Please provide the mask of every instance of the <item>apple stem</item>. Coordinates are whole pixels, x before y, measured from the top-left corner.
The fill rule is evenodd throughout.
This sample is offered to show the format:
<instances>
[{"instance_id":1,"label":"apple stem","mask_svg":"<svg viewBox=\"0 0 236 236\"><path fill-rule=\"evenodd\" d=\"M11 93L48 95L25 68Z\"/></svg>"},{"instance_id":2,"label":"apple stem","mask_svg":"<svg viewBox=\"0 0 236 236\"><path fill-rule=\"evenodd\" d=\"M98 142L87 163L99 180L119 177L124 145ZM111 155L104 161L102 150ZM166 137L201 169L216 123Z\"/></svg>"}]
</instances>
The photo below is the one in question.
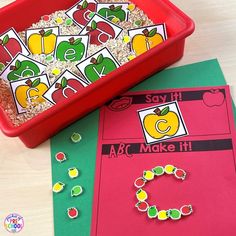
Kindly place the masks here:
<instances>
[{"instance_id":1,"label":"apple stem","mask_svg":"<svg viewBox=\"0 0 236 236\"><path fill-rule=\"evenodd\" d=\"M32 87L32 81L30 79L25 82L29 87Z\"/></svg>"},{"instance_id":2,"label":"apple stem","mask_svg":"<svg viewBox=\"0 0 236 236\"><path fill-rule=\"evenodd\" d=\"M141 32L147 37L148 37L149 31L148 29L145 29Z\"/></svg>"},{"instance_id":3,"label":"apple stem","mask_svg":"<svg viewBox=\"0 0 236 236\"><path fill-rule=\"evenodd\" d=\"M80 11L81 10L83 9L81 5L77 5L79 6L77 7Z\"/></svg>"},{"instance_id":4,"label":"apple stem","mask_svg":"<svg viewBox=\"0 0 236 236\"><path fill-rule=\"evenodd\" d=\"M157 107L154 111L154 113L156 113L159 117L161 114L161 110L158 108Z\"/></svg>"},{"instance_id":5,"label":"apple stem","mask_svg":"<svg viewBox=\"0 0 236 236\"><path fill-rule=\"evenodd\" d=\"M74 37L71 37L69 40L70 44L73 45L75 41Z\"/></svg>"},{"instance_id":6,"label":"apple stem","mask_svg":"<svg viewBox=\"0 0 236 236\"><path fill-rule=\"evenodd\" d=\"M10 70L14 71L17 70L17 67L13 65L11 67L10 65Z\"/></svg>"},{"instance_id":7,"label":"apple stem","mask_svg":"<svg viewBox=\"0 0 236 236\"><path fill-rule=\"evenodd\" d=\"M39 31L40 35L43 36L44 36L45 32L43 29Z\"/></svg>"},{"instance_id":8,"label":"apple stem","mask_svg":"<svg viewBox=\"0 0 236 236\"><path fill-rule=\"evenodd\" d=\"M1 38L0 40L0 45L4 44L3 43L3 40Z\"/></svg>"},{"instance_id":9,"label":"apple stem","mask_svg":"<svg viewBox=\"0 0 236 236\"><path fill-rule=\"evenodd\" d=\"M93 58L89 61L92 62L90 63L97 64L97 60L94 58Z\"/></svg>"},{"instance_id":10,"label":"apple stem","mask_svg":"<svg viewBox=\"0 0 236 236\"><path fill-rule=\"evenodd\" d=\"M112 5L108 7L111 9L109 10L114 10L116 8L114 7L116 6Z\"/></svg>"},{"instance_id":11,"label":"apple stem","mask_svg":"<svg viewBox=\"0 0 236 236\"><path fill-rule=\"evenodd\" d=\"M89 33L90 32L93 30L92 27L88 26L87 25L86 29Z\"/></svg>"},{"instance_id":12,"label":"apple stem","mask_svg":"<svg viewBox=\"0 0 236 236\"><path fill-rule=\"evenodd\" d=\"M62 85L60 83L56 83L55 86L55 88L62 89Z\"/></svg>"}]
</instances>

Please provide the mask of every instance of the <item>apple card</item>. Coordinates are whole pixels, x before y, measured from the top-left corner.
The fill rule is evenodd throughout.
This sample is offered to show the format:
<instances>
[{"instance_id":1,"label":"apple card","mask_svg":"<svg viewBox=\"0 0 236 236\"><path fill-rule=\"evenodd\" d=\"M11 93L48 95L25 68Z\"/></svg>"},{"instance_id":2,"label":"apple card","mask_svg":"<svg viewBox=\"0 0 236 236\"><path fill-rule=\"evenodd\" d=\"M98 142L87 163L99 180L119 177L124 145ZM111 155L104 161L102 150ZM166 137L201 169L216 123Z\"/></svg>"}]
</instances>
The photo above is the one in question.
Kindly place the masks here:
<instances>
[{"instance_id":1,"label":"apple card","mask_svg":"<svg viewBox=\"0 0 236 236\"><path fill-rule=\"evenodd\" d=\"M94 44L99 45L106 43L109 39L113 39L117 38L122 31L123 29L120 27L114 24L110 21L96 14L91 18L91 19L88 24L84 27L80 33L82 35L89 35L90 39L90 44Z\"/></svg>"},{"instance_id":2,"label":"apple card","mask_svg":"<svg viewBox=\"0 0 236 236\"><path fill-rule=\"evenodd\" d=\"M66 15L70 17L80 28L83 28L90 20L91 19L90 14L97 11L97 1L93 0L84 0L80 1L72 7L66 12Z\"/></svg>"},{"instance_id":3,"label":"apple card","mask_svg":"<svg viewBox=\"0 0 236 236\"><path fill-rule=\"evenodd\" d=\"M43 97L43 95L48 89L50 85L49 82L48 78L46 74L42 75L28 78L15 81L10 83L10 87L13 95L17 110L19 114L26 112L26 109L29 103L31 105L36 105L40 103L42 103L46 101Z\"/></svg>"},{"instance_id":4,"label":"apple card","mask_svg":"<svg viewBox=\"0 0 236 236\"><path fill-rule=\"evenodd\" d=\"M97 8L97 13L102 16L108 20L112 21L113 23L125 21L128 21L129 11L127 8L129 4L130 3L98 3Z\"/></svg>"},{"instance_id":5,"label":"apple card","mask_svg":"<svg viewBox=\"0 0 236 236\"><path fill-rule=\"evenodd\" d=\"M186 136L188 133L186 126L177 102L175 100L174 102L166 103L160 105L149 107L144 109L138 110L139 117L146 143L149 144L160 142L165 140L172 139L178 137Z\"/></svg>"},{"instance_id":6,"label":"apple card","mask_svg":"<svg viewBox=\"0 0 236 236\"><path fill-rule=\"evenodd\" d=\"M37 55L43 54L47 55L49 54L53 54L55 49L57 36L59 35L59 27L55 26L57 27L50 27L34 29L27 29L26 32L26 42L29 49L32 54L39 54Z\"/></svg>"},{"instance_id":7,"label":"apple card","mask_svg":"<svg viewBox=\"0 0 236 236\"><path fill-rule=\"evenodd\" d=\"M3 71L1 75L1 78L7 81L14 81L18 80L22 78L31 77L37 76L41 74L45 71L46 67L47 66L29 57L22 55L24 54L19 53Z\"/></svg>"},{"instance_id":8,"label":"apple card","mask_svg":"<svg viewBox=\"0 0 236 236\"><path fill-rule=\"evenodd\" d=\"M76 65L80 72L82 73L89 83L92 83L108 74L119 67L120 66L116 59L115 59L111 53L107 48L104 48L87 58L82 62Z\"/></svg>"},{"instance_id":9,"label":"apple card","mask_svg":"<svg viewBox=\"0 0 236 236\"><path fill-rule=\"evenodd\" d=\"M165 24L158 24L156 25L150 26L132 29L127 31L129 36L130 36L131 40L131 48L133 52L134 52L136 56L140 55L145 52L163 42L167 39L166 27Z\"/></svg>"},{"instance_id":10,"label":"apple card","mask_svg":"<svg viewBox=\"0 0 236 236\"><path fill-rule=\"evenodd\" d=\"M57 37L56 48L54 54L55 59L59 60L60 61L69 61L73 62L76 61L80 61L86 58L87 57L88 41L89 40L88 36L59 36Z\"/></svg>"},{"instance_id":11,"label":"apple card","mask_svg":"<svg viewBox=\"0 0 236 236\"><path fill-rule=\"evenodd\" d=\"M6 65L11 62L14 57L19 53L21 53L24 55L28 56L30 53L28 49L17 33L14 29L15 28L12 28L0 35L0 63Z\"/></svg>"},{"instance_id":12,"label":"apple card","mask_svg":"<svg viewBox=\"0 0 236 236\"><path fill-rule=\"evenodd\" d=\"M54 104L56 104L72 96L80 90L85 87L89 85L83 81L80 77L74 74L68 70L66 70L51 86L48 90L43 96L49 101Z\"/></svg>"}]
</instances>

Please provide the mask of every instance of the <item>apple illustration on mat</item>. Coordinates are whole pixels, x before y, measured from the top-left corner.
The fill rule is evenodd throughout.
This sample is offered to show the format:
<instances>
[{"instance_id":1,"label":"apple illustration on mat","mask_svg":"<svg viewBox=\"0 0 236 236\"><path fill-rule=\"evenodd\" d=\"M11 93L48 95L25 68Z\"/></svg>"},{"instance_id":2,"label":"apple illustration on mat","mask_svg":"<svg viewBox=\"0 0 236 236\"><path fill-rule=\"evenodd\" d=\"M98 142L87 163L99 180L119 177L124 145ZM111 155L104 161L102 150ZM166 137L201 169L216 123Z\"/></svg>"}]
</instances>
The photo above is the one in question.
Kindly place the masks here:
<instances>
[{"instance_id":1,"label":"apple illustration on mat","mask_svg":"<svg viewBox=\"0 0 236 236\"><path fill-rule=\"evenodd\" d=\"M205 92L203 95L203 101L205 105L209 107L220 106L224 103L225 97L223 93L219 90L210 90L212 91Z\"/></svg>"},{"instance_id":2,"label":"apple illustration on mat","mask_svg":"<svg viewBox=\"0 0 236 236\"><path fill-rule=\"evenodd\" d=\"M89 15L92 12L96 12L96 10L97 4L94 2L89 2L85 0L82 4L77 5L77 10L73 14L73 19L81 26L85 26L89 21L90 20Z\"/></svg>"},{"instance_id":3,"label":"apple illustration on mat","mask_svg":"<svg viewBox=\"0 0 236 236\"><path fill-rule=\"evenodd\" d=\"M21 85L16 88L15 93L15 97L18 103L22 108L26 108L28 103L30 102L34 104L38 104L44 102L45 100L42 95L48 90L48 86L45 83L41 82L40 78L38 78L33 81L30 79L29 79L24 83L27 85Z\"/></svg>"},{"instance_id":4,"label":"apple illustration on mat","mask_svg":"<svg viewBox=\"0 0 236 236\"><path fill-rule=\"evenodd\" d=\"M142 34L136 34L132 39L132 43L131 41L133 51L136 55L136 56L140 55L145 52L163 42L164 40L163 36L161 34L157 33L157 28L153 28L150 32L148 29L144 29L142 32Z\"/></svg>"},{"instance_id":5,"label":"apple illustration on mat","mask_svg":"<svg viewBox=\"0 0 236 236\"><path fill-rule=\"evenodd\" d=\"M104 57L103 54L99 54L96 60L93 56L90 62L93 64L89 64L85 67L84 72L86 76L86 77L90 82L94 82L99 79L116 69L117 69L117 65L116 64L113 60L108 57Z\"/></svg>"},{"instance_id":6,"label":"apple illustration on mat","mask_svg":"<svg viewBox=\"0 0 236 236\"><path fill-rule=\"evenodd\" d=\"M53 29L49 29L46 31L43 29L30 35L28 39L28 47L32 54L46 54L46 55L50 54L54 51L56 42L56 38L57 38L56 34L53 33Z\"/></svg>"},{"instance_id":7,"label":"apple illustration on mat","mask_svg":"<svg viewBox=\"0 0 236 236\"><path fill-rule=\"evenodd\" d=\"M22 61L18 60L16 60L15 65L11 65L10 68L11 72L7 75L8 80L10 81L14 81L24 77L31 77L36 76L40 74L40 68L33 62L29 60Z\"/></svg>"},{"instance_id":8,"label":"apple illustration on mat","mask_svg":"<svg viewBox=\"0 0 236 236\"><path fill-rule=\"evenodd\" d=\"M0 39L0 62L6 65L15 57L17 53L22 52L22 48L20 43L19 43L17 39L13 38L10 38L8 34L7 34L2 38L4 39Z\"/></svg>"},{"instance_id":9,"label":"apple illustration on mat","mask_svg":"<svg viewBox=\"0 0 236 236\"><path fill-rule=\"evenodd\" d=\"M111 21L114 19L112 18L117 18L121 21L125 21L126 17L126 12L122 9L122 5L114 6L116 5L110 5L109 7L105 7L100 9L98 12L98 14L99 14L107 19Z\"/></svg>"},{"instance_id":10,"label":"apple illustration on mat","mask_svg":"<svg viewBox=\"0 0 236 236\"><path fill-rule=\"evenodd\" d=\"M80 61L83 57L85 54L85 45L81 42L83 38L79 38L75 39L76 38L72 37L68 40L70 41L63 41L58 44L56 51L56 59L62 61Z\"/></svg>"}]
</instances>

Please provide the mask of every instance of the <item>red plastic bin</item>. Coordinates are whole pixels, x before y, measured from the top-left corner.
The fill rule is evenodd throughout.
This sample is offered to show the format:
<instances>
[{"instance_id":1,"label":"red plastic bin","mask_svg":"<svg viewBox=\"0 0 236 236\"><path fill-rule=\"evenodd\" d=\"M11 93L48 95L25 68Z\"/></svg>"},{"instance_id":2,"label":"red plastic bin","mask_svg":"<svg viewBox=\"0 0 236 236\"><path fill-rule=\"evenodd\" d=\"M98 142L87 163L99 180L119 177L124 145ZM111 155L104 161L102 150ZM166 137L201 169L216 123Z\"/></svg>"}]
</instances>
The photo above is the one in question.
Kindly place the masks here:
<instances>
[{"instance_id":1,"label":"red plastic bin","mask_svg":"<svg viewBox=\"0 0 236 236\"><path fill-rule=\"evenodd\" d=\"M30 148L35 147L57 133L59 131L101 105L148 77L154 73L163 69L177 61L182 57L184 52L185 38L193 33L194 29L194 22L184 13L175 6L168 0L132 0L139 7L156 23L161 23L165 22L167 27L168 40L145 53L119 68L108 75L85 88L83 90L64 102L56 105L40 114L18 127L14 127L2 108L0 108L0 128L5 135L12 137L19 137L26 146ZM19 0L7 6L0 9L0 33L5 32L8 28L13 27L18 31L22 31L29 27L33 23L39 21L42 15L49 14L58 10L62 10L67 9L77 2L78 0Z\"/></svg>"}]
</instances>

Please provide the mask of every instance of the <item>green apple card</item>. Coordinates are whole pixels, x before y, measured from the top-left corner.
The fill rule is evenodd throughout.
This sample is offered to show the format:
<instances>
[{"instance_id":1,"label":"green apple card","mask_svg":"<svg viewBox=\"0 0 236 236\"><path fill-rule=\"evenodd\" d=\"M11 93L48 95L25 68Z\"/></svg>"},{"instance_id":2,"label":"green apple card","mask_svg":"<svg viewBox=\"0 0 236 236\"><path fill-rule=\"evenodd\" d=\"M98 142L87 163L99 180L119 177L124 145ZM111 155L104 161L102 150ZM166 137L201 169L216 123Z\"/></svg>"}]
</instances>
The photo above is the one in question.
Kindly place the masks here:
<instances>
[{"instance_id":1,"label":"green apple card","mask_svg":"<svg viewBox=\"0 0 236 236\"><path fill-rule=\"evenodd\" d=\"M90 44L94 44L99 45L106 43L108 40L117 38L123 30L122 28L103 17L97 14L94 14L94 15L88 23L82 30L80 33L80 35L89 35L90 39Z\"/></svg>"},{"instance_id":2,"label":"green apple card","mask_svg":"<svg viewBox=\"0 0 236 236\"><path fill-rule=\"evenodd\" d=\"M98 3L97 8L97 13L107 19L115 23L123 21L128 21L129 12L128 7L129 3Z\"/></svg>"},{"instance_id":3,"label":"green apple card","mask_svg":"<svg viewBox=\"0 0 236 236\"><path fill-rule=\"evenodd\" d=\"M66 36L62 35L64 36L59 36L57 37L56 46L54 54L55 59L59 60L60 61L69 61L73 62L76 61L80 61L86 58L87 54L88 45L89 37L87 36Z\"/></svg>"},{"instance_id":4,"label":"green apple card","mask_svg":"<svg viewBox=\"0 0 236 236\"><path fill-rule=\"evenodd\" d=\"M26 112L26 109L29 104L32 105L37 105L37 104L45 102L45 98L44 100L43 95L48 89L50 84L48 78L46 74L42 75L28 78L15 81L10 83L10 87L12 92L16 107L17 110L19 114Z\"/></svg>"},{"instance_id":5,"label":"green apple card","mask_svg":"<svg viewBox=\"0 0 236 236\"><path fill-rule=\"evenodd\" d=\"M68 70L66 70L51 86L48 90L48 91L42 96L53 104L57 104L57 103L62 101L73 95L83 88L89 85L86 83L79 77Z\"/></svg>"},{"instance_id":6,"label":"green apple card","mask_svg":"<svg viewBox=\"0 0 236 236\"><path fill-rule=\"evenodd\" d=\"M90 13L96 12L97 6L97 1L93 0L81 0L73 6L68 10L66 11L66 15L70 17L74 22L76 24L81 28L83 28L90 20Z\"/></svg>"},{"instance_id":7,"label":"green apple card","mask_svg":"<svg viewBox=\"0 0 236 236\"><path fill-rule=\"evenodd\" d=\"M107 48L106 47L87 58L82 62L78 64L77 63L77 67L81 73L82 73L89 83L92 83L108 74L119 67L120 66L118 62Z\"/></svg>"},{"instance_id":8,"label":"green apple card","mask_svg":"<svg viewBox=\"0 0 236 236\"><path fill-rule=\"evenodd\" d=\"M29 49L32 54L38 54L36 55L44 54L46 55L51 54L54 52L56 43L57 36L59 35L59 27L55 26L56 27L50 27L34 29L27 29L26 32L26 42Z\"/></svg>"},{"instance_id":9,"label":"green apple card","mask_svg":"<svg viewBox=\"0 0 236 236\"><path fill-rule=\"evenodd\" d=\"M1 78L7 81L14 81L18 80L22 78L29 77L37 76L41 74L45 71L46 67L47 66L35 60L20 53L8 64L8 65L3 71L1 75Z\"/></svg>"},{"instance_id":10,"label":"green apple card","mask_svg":"<svg viewBox=\"0 0 236 236\"><path fill-rule=\"evenodd\" d=\"M1 64L6 65L11 62L11 60L15 57L17 53L21 53L27 56L31 53L29 51L28 49L21 39L17 33L14 29L15 28L11 28L8 30L0 35L0 63L3 63Z\"/></svg>"},{"instance_id":11,"label":"green apple card","mask_svg":"<svg viewBox=\"0 0 236 236\"><path fill-rule=\"evenodd\" d=\"M130 36L131 40L131 49L135 54L136 56L140 55L145 52L152 48L161 43L167 39L167 35L166 28L165 24L158 24L156 25L155 25L144 27L137 28L128 30L128 35Z\"/></svg>"}]
</instances>

